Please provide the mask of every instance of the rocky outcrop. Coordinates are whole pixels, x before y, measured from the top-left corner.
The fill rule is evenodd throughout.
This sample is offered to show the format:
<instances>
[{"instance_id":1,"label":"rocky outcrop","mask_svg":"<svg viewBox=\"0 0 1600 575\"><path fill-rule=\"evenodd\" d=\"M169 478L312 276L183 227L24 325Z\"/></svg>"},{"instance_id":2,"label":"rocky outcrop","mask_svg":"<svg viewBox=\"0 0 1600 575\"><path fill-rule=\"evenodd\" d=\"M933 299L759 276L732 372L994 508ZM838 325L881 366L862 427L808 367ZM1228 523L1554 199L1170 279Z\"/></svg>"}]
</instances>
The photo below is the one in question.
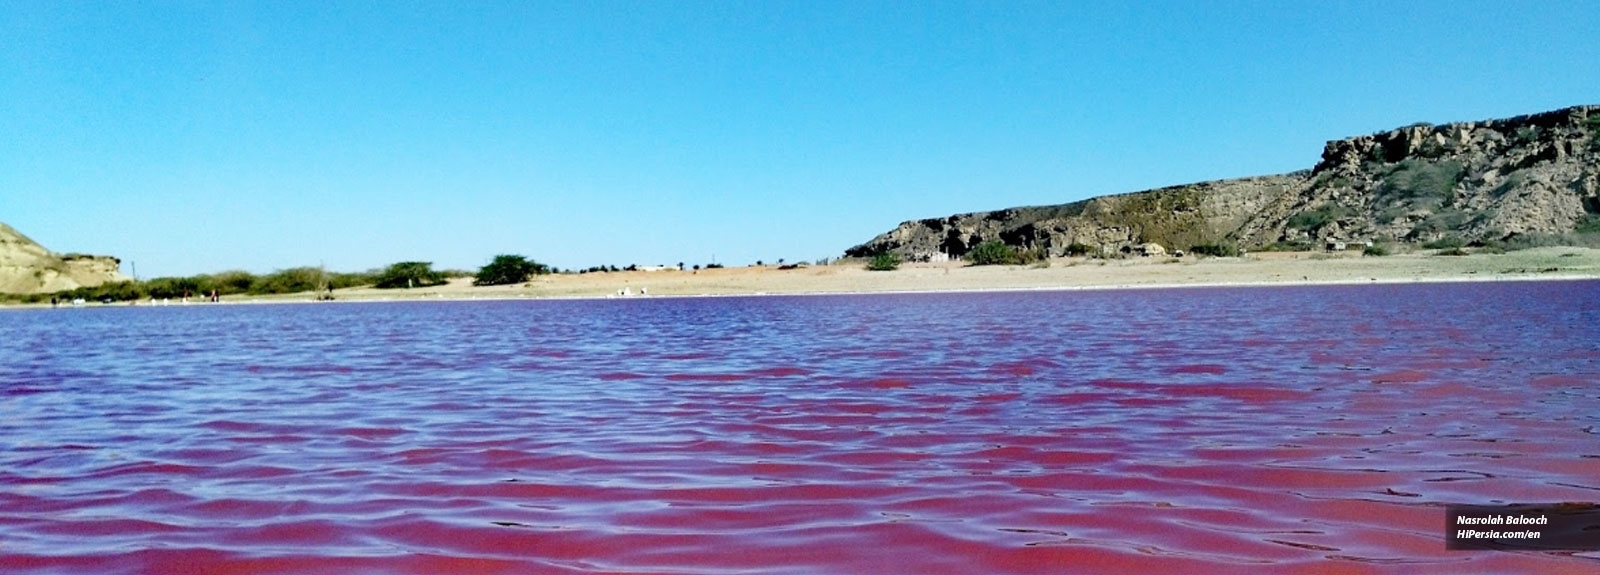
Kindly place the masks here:
<instances>
[{"instance_id":1,"label":"rocky outcrop","mask_svg":"<svg viewBox=\"0 0 1600 575\"><path fill-rule=\"evenodd\" d=\"M912 221L846 251L846 256L863 256L890 250L912 261L960 257L980 243L994 239L1020 248L1045 250L1054 255L1085 251L1128 251L1149 242L1180 250L1203 244L1230 243L1249 248L1288 243L1315 245L1337 241L1425 242L1454 237L1467 243L1511 240L1520 236L1565 234L1600 227L1600 107L1582 106L1516 118L1435 126L1423 124L1327 143L1320 161L1310 170L1281 175L1207 182L1097 198L1062 205L1015 208Z\"/></svg>"},{"instance_id":2,"label":"rocky outcrop","mask_svg":"<svg viewBox=\"0 0 1600 575\"><path fill-rule=\"evenodd\" d=\"M859 257L890 250L913 262L959 257L982 243L995 240L1026 249L1039 249L1058 256L1085 250L1132 250L1148 242L1185 249L1193 245L1212 242L1231 233L1261 209L1309 181L1309 172L1201 183L1121 195L1105 196L1059 206L1025 207L906 222L868 242L846 250L846 256Z\"/></svg>"},{"instance_id":3,"label":"rocky outcrop","mask_svg":"<svg viewBox=\"0 0 1600 575\"><path fill-rule=\"evenodd\" d=\"M55 254L4 223L0 223L0 293L23 294L46 293L100 285L104 283L127 280L120 273L120 260L114 257L77 254Z\"/></svg>"}]
</instances>

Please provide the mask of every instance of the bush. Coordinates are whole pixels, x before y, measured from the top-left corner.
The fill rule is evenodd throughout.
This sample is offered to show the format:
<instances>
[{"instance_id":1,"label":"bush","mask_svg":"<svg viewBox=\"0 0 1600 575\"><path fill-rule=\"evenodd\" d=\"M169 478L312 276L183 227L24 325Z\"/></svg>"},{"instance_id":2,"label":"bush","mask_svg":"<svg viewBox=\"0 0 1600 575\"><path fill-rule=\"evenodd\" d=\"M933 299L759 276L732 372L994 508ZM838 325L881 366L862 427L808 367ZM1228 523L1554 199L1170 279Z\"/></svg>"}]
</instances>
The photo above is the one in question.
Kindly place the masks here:
<instances>
[{"instance_id":1,"label":"bush","mask_svg":"<svg viewBox=\"0 0 1600 575\"><path fill-rule=\"evenodd\" d=\"M1465 256L1470 253L1459 247L1439 251L1436 255L1443 256Z\"/></svg>"},{"instance_id":2,"label":"bush","mask_svg":"<svg viewBox=\"0 0 1600 575\"><path fill-rule=\"evenodd\" d=\"M1095 247L1080 243L1070 243L1065 249L1065 255L1070 256L1084 256L1093 253L1098 250Z\"/></svg>"},{"instance_id":3,"label":"bush","mask_svg":"<svg viewBox=\"0 0 1600 575\"><path fill-rule=\"evenodd\" d=\"M81 287L52 294L63 301L81 298L87 301L127 301L147 298L143 283L135 281L125 281L121 282L108 283L92 287ZM46 297L42 294L34 294L38 296L37 301L43 301Z\"/></svg>"},{"instance_id":4,"label":"bush","mask_svg":"<svg viewBox=\"0 0 1600 575\"><path fill-rule=\"evenodd\" d=\"M1384 176L1382 184L1376 190L1377 199L1383 205L1406 204L1419 207L1447 205L1453 196L1455 186L1461 181L1466 173L1461 163L1454 161L1430 161L1408 158L1391 168Z\"/></svg>"},{"instance_id":5,"label":"bush","mask_svg":"<svg viewBox=\"0 0 1600 575\"><path fill-rule=\"evenodd\" d=\"M549 267L519 255L502 254L497 256L488 264L482 267L475 275L473 286L505 285L521 283L528 280L532 275L549 273Z\"/></svg>"},{"instance_id":6,"label":"bush","mask_svg":"<svg viewBox=\"0 0 1600 575\"><path fill-rule=\"evenodd\" d=\"M1241 252L1237 246L1230 243L1220 242L1216 243L1202 244L1191 246L1189 252L1196 255L1219 257L1235 257L1239 256Z\"/></svg>"},{"instance_id":7,"label":"bush","mask_svg":"<svg viewBox=\"0 0 1600 575\"><path fill-rule=\"evenodd\" d=\"M245 294L264 295L317 291L330 288L345 288L375 283L376 272L354 273L329 273L318 267L298 267L278 271L262 276L256 276L246 271L236 270L185 277L160 277L142 281L128 281L81 288L43 295L46 299L51 295L68 300L79 298L91 301L115 300L122 301L151 298L162 299L173 299L185 297L200 298L215 292L220 296Z\"/></svg>"},{"instance_id":8,"label":"bush","mask_svg":"<svg viewBox=\"0 0 1600 575\"><path fill-rule=\"evenodd\" d=\"M230 270L211 275L196 276L197 282L202 293L208 293L215 291L220 295L231 295L248 293L258 278L249 272L238 270Z\"/></svg>"},{"instance_id":9,"label":"bush","mask_svg":"<svg viewBox=\"0 0 1600 575\"><path fill-rule=\"evenodd\" d=\"M342 272L330 274L328 278L328 285L333 288L338 289L371 285L375 284L380 272L376 270L366 272Z\"/></svg>"},{"instance_id":10,"label":"bush","mask_svg":"<svg viewBox=\"0 0 1600 575\"><path fill-rule=\"evenodd\" d=\"M1010 246L998 241L989 241L982 243L966 254L965 259L974 265L1003 265L1015 262L1015 252Z\"/></svg>"},{"instance_id":11,"label":"bush","mask_svg":"<svg viewBox=\"0 0 1600 575\"><path fill-rule=\"evenodd\" d=\"M391 265L378 275L376 287L385 289L419 287L425 287L442 284L445 280L442 274L433 270L430 262L400 262Z\"/></svg>"},{"instance_id":12,"label":"bush","mask_svg":"<svg viewBox=\"0 0 1600 575\"><path fill-rule=\"evenodd\" d=\"M866 265L866 269L872 271L892 271L897 269L902 262L900 257L896 254L892 252L880 252L872 257Z\"/></svg>"},{"instance_id":13,"label":"bush","mask_svg":"<svg viewBox=\"0 0 1600 575\"><path fill-rule=\"evenodd\" d=\"M1575 232L1579 234L1600 234L1600 214L1589 214L1578 221Z\"/></svg>"},{"instance_id":14,"label":"bush","mask_svg":"<svg viewBox=\"0 0 1600 575\"><path fill-rule=\"evenodd\" d=\"M1414 225L1411 232L1413 237L1438 233L1450 232L1458 230L1469 221L1468 213L1459 210L1445 209L1430 215L1422 221Z\"/></svg>"},{"instance_id":15,"label":"bush","mask_svg":"<svg viewBox=\"0 0 1600 575\"><path fill-rule=\"evenodd\" d=\"M268 275L259 277L250 287L249 294L282 294L323 290L327 282L327 273L320 268L308 267L298 267L278 271Z\"/></svg>"},{"instance_id":16,"label":"bush","mask_svg":"<svg viewBox=\"0 0 1600 575\"><path fill-rule=\"evenodd\" d=\"M1374 244L1374 245L1365 247L1361 253L1365 256L1385 256L1390 255L1390 252L1386 246Z\"/></svg>"},{"instance_id":17,"label":"bush","mask_svg":"<svg viewBox=\"0 0 1600 575\"><path fill-rule=\"evenodd\" d=\"M1462 239L1455 237L1444 237L1439 239L1424 243L1422 247L1426 249L1458 249L1464 247L1465 243Z\"/></svg>"},{"instance_id":18,"label":"bush","mask_svg":"<svg viewBox=\"0 0 1600 575\"><path fill-rule=\"evenodd\" d=\"M1325 203L1315 208L1300 212L1286 222L1287 227L1314 232L1332 222L1354 215L1354 210L1341 205L1330 203Z\"/></svg>"},{"instance_id":19,"label":"bush","mask_svg":"<svg viewBox=\"0 0 1600 575\"><path fill-rule=\"evenodd\" d=\"M192 278L168 277L158 277L144 282L144 290L149 296L157 298L181 298L187 296L195 296L201 294L199 282Z\"/></svg>"},{"instance_id":20,"label":"bush","mask_svg":"<svg viewBox=\"0 0 1600 575\"><path fill-rule=\"evenodd\" d=\"M1492 242L1485 244L1511 251L1543 247L1561 246L1578 247L1600 248L1600 233L1576 233L1554 234L1532 233L1534 234L1517 234L1499 242Z\"/></svg>"},{"instance_id":21,"label":"bush","mask_svg":"<svg viewBox=\"0 0 1600 575\"><path fill-rule=\"evenodd\" d=\"M999 241L990 241L982 243L964 256L973 265L1006 265L1023 263L1023 258L1017 250Z\"/></svg>"},{"instance_id":22,"label":"bush","mask_svg":"<svg viewBox=\"0 0 1600 575\"><path fill-rule=\"evenodd\" d=\"M1279 252L1291 252L1310 251L1315 248L1313 243L1306 241L1279 241L1261 248L1262 251Z\"/></svg>"}]
</instances>

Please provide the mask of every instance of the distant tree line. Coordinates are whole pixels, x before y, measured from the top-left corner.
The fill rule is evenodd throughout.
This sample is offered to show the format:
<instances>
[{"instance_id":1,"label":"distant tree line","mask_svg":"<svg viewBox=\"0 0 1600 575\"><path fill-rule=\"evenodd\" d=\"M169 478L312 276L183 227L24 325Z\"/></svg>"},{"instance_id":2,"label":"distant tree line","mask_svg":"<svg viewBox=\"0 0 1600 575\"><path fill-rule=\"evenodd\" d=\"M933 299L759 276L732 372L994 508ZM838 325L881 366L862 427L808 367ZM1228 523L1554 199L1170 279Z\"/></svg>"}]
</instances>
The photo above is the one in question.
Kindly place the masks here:
<instances>
[{"instance_id":1,"label":"distant tree line","mask_svg":"<svg viewBox=\"0 0 1600 575\"><path fill-rule=\"evenodd\" d=\"M450 278L473 277L475 286L511 285L525 282L535 276L549 274L637 271L639 267L596 266L581 270L562 270L516 254L500 254L474 273L460 270L434 271L431 262L413 261L397 262L384 268L358 272L331 272L319 267L294 267L262 275L236 270L182 277L159 277L146 280L130 280L50 293L22 295L0 293L0 299L30 303L49 301L52 297L62 300L82 299L92 301L129 301L147 299L201 298L210 296L271 295L316 292L367 286L383 289L421 288L445 284ZM722 264L693 265L693 270L724 268ZM781 258L778 263L785 269L792 269L804 264L785 265ZM686 264L679 262L676 269L687 271ZM829 260L821 259L818 264L826 264Z\"/></svg>"},{"instance_id":2,"label":"distant tree line","mask_svg":"<svg viewBox=\"0 0 1600 575\"><path fill-rule=\"evenodd\" d=\"M146 299L170 299L207 297L214 293L220 296L288 294L367 286L386 288L425 287L445 283L449 278L472 275L461 271L434 271L429 262L400 262L381 269L362 272L329 272L319 267L295 267L261 275L239 270L182 277L164 277L108 283L52 293L8 296L15 300L30 303L46 301L53 297L63 300L82 299L93 301L128 301Z\"/></svg>"},{"instance_id":3,"label":"distant tree line","mask_svg":"<svg viewBox=\"0 0 1600 575\"><path fill-rule=\"evenodd\" d=\"M553 268L519 255L502 254L497 256L488 264L482 267L476 275L474 285L478 286L501 285L515 284L525 282L532 276L553 273Z\"/></svg>"}]
</instances>

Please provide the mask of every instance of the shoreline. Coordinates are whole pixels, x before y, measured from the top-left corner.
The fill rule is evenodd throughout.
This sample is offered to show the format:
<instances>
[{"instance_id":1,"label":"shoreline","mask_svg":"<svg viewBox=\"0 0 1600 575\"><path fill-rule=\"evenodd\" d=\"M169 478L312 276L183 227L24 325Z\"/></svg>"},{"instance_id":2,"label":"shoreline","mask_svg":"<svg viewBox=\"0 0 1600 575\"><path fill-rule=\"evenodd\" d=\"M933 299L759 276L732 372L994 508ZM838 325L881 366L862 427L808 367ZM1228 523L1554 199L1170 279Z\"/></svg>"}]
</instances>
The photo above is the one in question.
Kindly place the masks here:
<instances>
[{"instance_id":1,"label":"shoreline","mask_svg":"<svg viewBox=\"0 0 1600 575\"><path fill-rule=\"evenodd\" d=\"M1258 253L1239 258L1135 258L1123 260L1054 259L1049 266L969 266L961 262L905 264L897 271L869 272L857 261L779 271L775 266L689 271L668 270L537 276L526 283L507 286L471 286L471 278L457 278L443 285L405 290L383 290L365 286L334 291L333 301L317 301L311 293L223 296L222 302L198 301L151 306L149 300L103 304L95 301L67 308L154 307L267 304L435 301L562 300L639 300L694 297L752 297L790 295L839 295L1053 291L1097 291L1147 289L1273 287L1520 281L1576 281L1600 279L1600 249L1556 247L1497 254L1442 256L1417 253L1379 257L1307 252ZM6 303L0 309L52 309L48 303Z\"/></svg>"}]
</instances>

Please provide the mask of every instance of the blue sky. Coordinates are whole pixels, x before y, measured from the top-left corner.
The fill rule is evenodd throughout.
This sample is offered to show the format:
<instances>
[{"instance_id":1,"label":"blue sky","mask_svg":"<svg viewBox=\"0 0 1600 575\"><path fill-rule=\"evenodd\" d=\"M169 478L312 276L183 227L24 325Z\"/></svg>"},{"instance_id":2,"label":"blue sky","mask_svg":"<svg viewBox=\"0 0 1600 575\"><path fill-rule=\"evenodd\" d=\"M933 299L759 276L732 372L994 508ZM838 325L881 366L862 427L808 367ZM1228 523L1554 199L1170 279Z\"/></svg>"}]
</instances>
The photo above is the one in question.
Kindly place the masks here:
<instances>
[{"instance_id":1,"label":"blue sky","mask_svg":"<svg viewBox=\"0 0 1600 575\"><path fill-rule=\"evenodd\" d=\"M1600 4L1589 2L604 2L414 3L392 2L0 2L0 218L57 252L113 253L144 277L244 269L260 273L304 264L356 271L403 260L433 261L436 267L475 269L499 253L518 253L558 266L807 260L831 256L907 220L1023 205L1049 204L1195 181L1285 172L1313 166L1325 141L1420 122L1479 120L1600 102Z\"/></svg>"}]
</instances>

